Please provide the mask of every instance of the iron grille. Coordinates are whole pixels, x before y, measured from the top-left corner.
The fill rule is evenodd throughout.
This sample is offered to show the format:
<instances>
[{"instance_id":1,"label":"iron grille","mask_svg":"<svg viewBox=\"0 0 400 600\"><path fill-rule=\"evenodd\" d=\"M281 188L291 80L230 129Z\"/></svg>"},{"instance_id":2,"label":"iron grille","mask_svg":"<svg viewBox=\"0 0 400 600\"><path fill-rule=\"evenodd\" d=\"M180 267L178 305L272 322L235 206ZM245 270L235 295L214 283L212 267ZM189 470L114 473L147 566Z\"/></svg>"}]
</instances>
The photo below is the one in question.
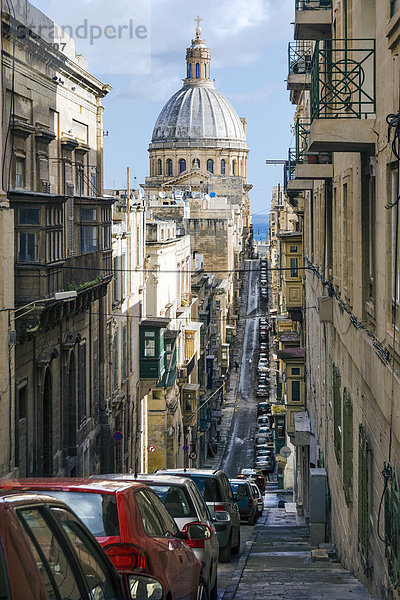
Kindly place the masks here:
<instances>
[{"instance_id":1,"label":"iron grille","mask_svg":"<svg viewBox=\"0 0 400 600\"><path fill-rule=\"evenodd\" d=\"M398 477L395 468L390 464L385 464L385 470L388 476L388 482L385 497L385 529L386 551L386 556L388 560L389 571L389 575L393 585L396 590L400 590L400 486Z\"/></svg>"},{"instance_id":2,"label":"iron grille","mask_svg":"<svg viewBox=\"0 0 400 600\"><path fill-rule=\"evenodd\" d=\"M333 409L334 441L334 445L337 462L340 463L341 461L341 450L342 452L341 443L342 438L341 431L342 425L341 421L342 413L341 399L340 388L340 376L337 367L333 364Z\"/></svg>"},{"instance_id":3,"label":"iron grille","mask_svg":"<svg viewBox=\"0 0 400 600\"><path fill-rule=\"evenodd\" d=\"M345 499L348 506L351 503L352 499L353 464L353 409L351 400L348 392L346 388L344 388L343 393L343 466L342 464L343 472L343 487L345 495Z\"/></svg>"},{"instance_id":4,"label":"iron grille","mask_svg":"<svg viewBox=\"0 0 400 600\"><path fill-rule=\"evenodd\" d=\"M313 57L311 75L311 120L318 118L364 118L375 113L375 97L376 75L375 52L375 39L333 39L335 40L317 41Z\"/></svg>"},{"instance_id":5,"label":"iron grille","mask_svg":"<svg viewBox=\"0 0 400 600\"><path fill-rule=\"evenodd\" d=\"M360 423L359 428L359 446L358 469L358 546L363 567L365 572L367 572L368 562L369 540L369 527L368 523L369 503L369 481L368 458L368 445L364 426Z\"/></svg>"},{"instance_id":6,"label":"iron grille","mask_svg":"<svg viewBox=\"0 0 400 600\"><path fill-rule=\"evenodd\" d=\"M290 42L288 46L288 74L309 74L311 70L313 49L309 42Z\"/></svg>"},{"instance_id":7,"label":"iron grille","mask_svg":"<svg viewBox=\"0 0 400 600\"><path fill-rule=\"evenodd\" d=\"M296 153L295 149L289 149L288 154L288 159L284 166L284 189L286 192L288 185L288 181L294 180L295 176L296 157Z\"/></svg>"}]
</instances>

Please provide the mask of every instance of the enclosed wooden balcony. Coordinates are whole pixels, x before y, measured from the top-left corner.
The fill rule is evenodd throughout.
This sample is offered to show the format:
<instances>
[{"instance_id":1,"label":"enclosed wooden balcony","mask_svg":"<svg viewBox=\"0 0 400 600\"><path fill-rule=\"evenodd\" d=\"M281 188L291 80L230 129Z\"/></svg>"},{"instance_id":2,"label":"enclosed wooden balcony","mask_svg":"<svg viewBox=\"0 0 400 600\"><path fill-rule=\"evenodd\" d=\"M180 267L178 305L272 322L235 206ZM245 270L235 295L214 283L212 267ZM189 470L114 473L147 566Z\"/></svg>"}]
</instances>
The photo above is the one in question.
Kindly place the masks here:
<instances>
[{"instance_id":1,"label":"enclosed wooden balcony","mask_svg":"<svg viewBox=\"0 0 400 600\"><path fill-rule=\"evenodd\" d=\"M375 40L371 39L346 40L331 40L316 43L313 59L311 78L311 121L308 148L308 152L373 152L377 136L374 132L376 85Z\"/></svg>"},{"instance_id":2,"label":"enclosed wooden balcony","mask_svg":"<svg viewBox=\"0 0 400 600\"><path fill-rule=\"evenodd\" d=\"M295 7L294 40L319 40L331 37L332 13L332 0L296 0Z\"/></svg>"}]
</instances>

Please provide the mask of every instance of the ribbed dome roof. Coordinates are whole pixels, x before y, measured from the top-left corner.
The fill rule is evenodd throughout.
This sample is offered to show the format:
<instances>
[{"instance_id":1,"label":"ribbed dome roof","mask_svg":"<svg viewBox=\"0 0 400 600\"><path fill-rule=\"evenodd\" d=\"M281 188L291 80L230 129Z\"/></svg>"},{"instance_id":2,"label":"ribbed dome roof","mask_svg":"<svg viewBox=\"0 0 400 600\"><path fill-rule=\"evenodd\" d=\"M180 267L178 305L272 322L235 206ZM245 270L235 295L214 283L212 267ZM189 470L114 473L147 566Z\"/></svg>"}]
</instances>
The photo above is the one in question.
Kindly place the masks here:
<instances>
[{"instance_id":1,"label":"ribbed dome roof","mask_svg":"<svg viewBox=\"0 0 400 600\"><path fill-rule=\"evenodd\" d=\"M194 85L187 84L170 98L162 110L155 124L151 143L191 140L190 141L207 139L211 141L226 140L239 142L240 147L247 144L243 126L238 115L227 99L215 89L212 82Z\"/></svg>"}]
</instances>

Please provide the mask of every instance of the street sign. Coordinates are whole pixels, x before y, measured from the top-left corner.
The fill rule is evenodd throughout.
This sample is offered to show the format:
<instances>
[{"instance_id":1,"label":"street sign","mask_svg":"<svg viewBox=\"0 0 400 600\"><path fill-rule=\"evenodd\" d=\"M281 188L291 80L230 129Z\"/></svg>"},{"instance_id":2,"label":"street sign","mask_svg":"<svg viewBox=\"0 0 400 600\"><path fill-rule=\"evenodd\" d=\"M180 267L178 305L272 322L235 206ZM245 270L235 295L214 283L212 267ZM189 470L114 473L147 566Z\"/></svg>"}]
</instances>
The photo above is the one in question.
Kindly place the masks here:
<instances>
[{"instance_id":1,"label":"street sign","mask_svg":"<svg viewBox=\"0 0 400 600\"><path fill-rule=\"evenodd\" d=\"M123 439L123 435L122 432L118 431L116 431L113 435L114 442L115 441L121 441Z\"/></svg>"},{"instance_id":2,"label":"street sign","mask_svg":"<svg viewBox=\"0 0 400 600\"><path fill-rule=\"evenodd\" d=\"M156 447L152 445L148 447L148 452L151 453L155 453L156 451Z\"/></svg>"},{"instance_id":3,"label":"street sign","mask_svg":"<svg viewBox=\"0 0 400 600\"><path fill-rule=\"evenodd\" d=\"M288 446L283 446L280 451L280 455L284 458L286 459L287 458L291 455L292 451L291 450Z\"/></svg>"},{"instance_id":4,"label":"street sign","mask_svg":"<svg viewBox=\"0 0 400 600\"><path fill-rule=\"evenodd\" d=\"M188 451L189 447L186 445L183 446L183 451L186 452Z\"/></svg>"},{"instance_id":5,"label":"street sign","mask_svg":"<svg viewBox=\"0 0 400 600\"><path fill-rule=\"evenodd\" d=\"M189 456L190 456L191 461L192 460L196 460L197 458L197 453L194 451L192 451Z\"/></svg>"}]
</instances>

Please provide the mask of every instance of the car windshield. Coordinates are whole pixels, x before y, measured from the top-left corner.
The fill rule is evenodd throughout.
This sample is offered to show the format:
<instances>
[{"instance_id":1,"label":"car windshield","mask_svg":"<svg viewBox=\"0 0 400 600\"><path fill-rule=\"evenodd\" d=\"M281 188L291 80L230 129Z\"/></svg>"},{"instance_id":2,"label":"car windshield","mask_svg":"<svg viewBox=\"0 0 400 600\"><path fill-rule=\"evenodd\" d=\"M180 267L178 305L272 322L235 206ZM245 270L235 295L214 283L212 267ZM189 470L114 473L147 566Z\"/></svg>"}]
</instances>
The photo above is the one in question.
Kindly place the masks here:
<instances>
[{"instance_id":1,"label":"car windshield","mask_svg":"<svg viewBox=\"0 0 400 600\"><path fill-rule=\"evenodd\" d=\"M156 492L159 497L163 500L170 515L175 518L197 517L196 511L193 503L186 489L182 486L149 484L152 490Z\"/></svg>"},{"instance_id":2,"label":"car windshield","mask_svg":"<svg viewBox=\"0 0 400 600\"><path fill-rule=\"evenodd\" d=\"M41 490L35 490L35 493L50 495L63 501L73 510L84 523L95 537L119 536L120 534L116 498L114 494L107 494L84 492Z\"/></svg>"},{"instance_id":3,"label":"car windshield","mask_svg":"<svg viewBox=\"0 0 400 600\"><path fill-rule=\"evenodd\" d=\"M249 494L249 490L247 485L243 483L234 482L230 482L231 487L233 492L238 496L248 496Z\"/></svg>"}]
</instances>

